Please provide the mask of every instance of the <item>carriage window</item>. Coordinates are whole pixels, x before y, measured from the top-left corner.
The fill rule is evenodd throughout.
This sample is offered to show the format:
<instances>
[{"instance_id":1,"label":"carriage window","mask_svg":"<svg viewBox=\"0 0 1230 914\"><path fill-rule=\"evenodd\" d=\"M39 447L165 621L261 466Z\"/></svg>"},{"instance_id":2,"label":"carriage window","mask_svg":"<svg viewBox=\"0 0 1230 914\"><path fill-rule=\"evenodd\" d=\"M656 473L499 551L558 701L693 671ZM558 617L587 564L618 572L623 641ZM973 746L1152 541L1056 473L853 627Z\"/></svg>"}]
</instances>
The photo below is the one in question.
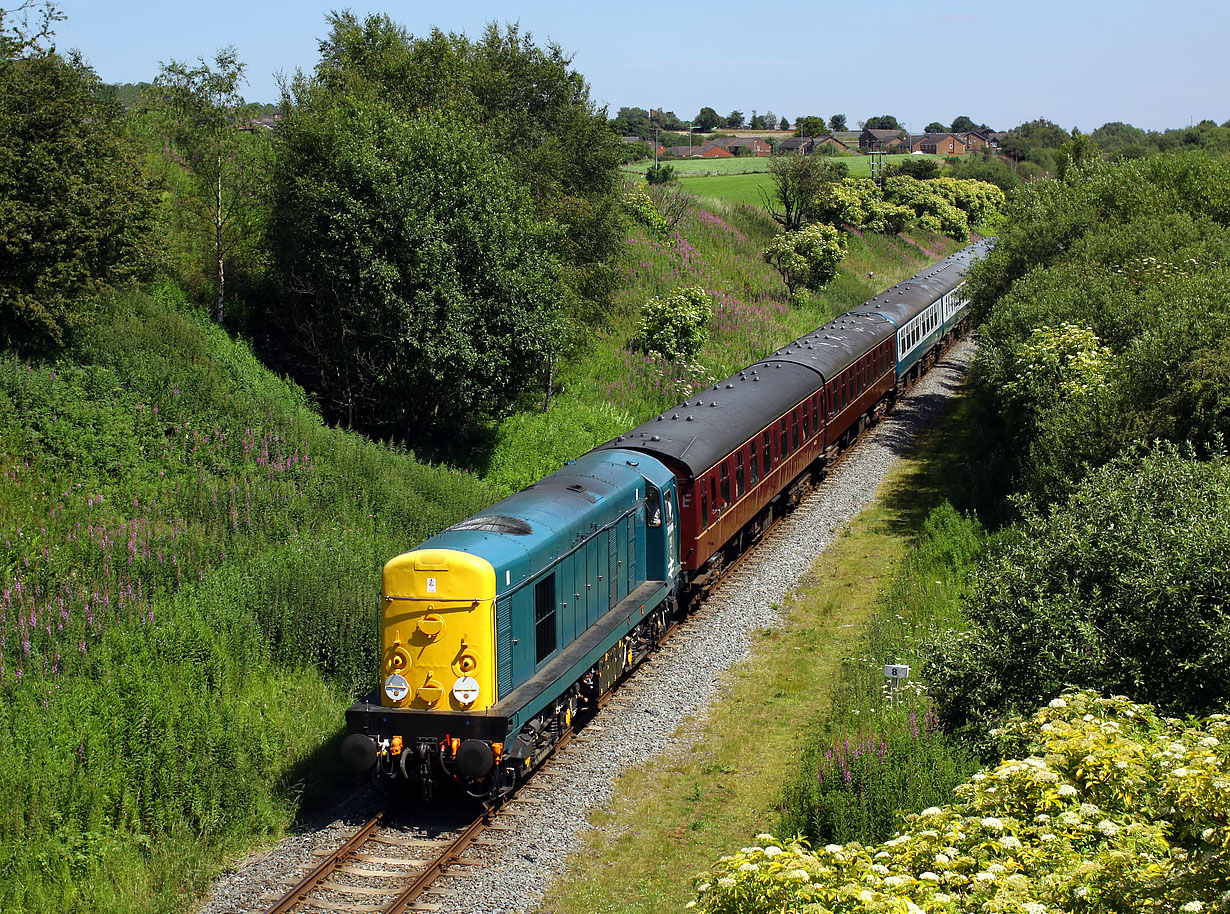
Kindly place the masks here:
<instances>
[{"instance_id":1,"label":"carriage window","mask_svg":"<svg viewBox=\"0 0 1230 914\"><path fill-rule=\"evenodd\" d=\"M719 504L717 492L717 479L715 475L711 475L709 478L710 488L710 498L712 509L715 513L719 510Z\"/></svg>"},{"instance_id":2,"label":"carriage window","mask_svg":"<svg viewBox=\"0 0 1230 914\"><path fill-rule=\"evenodd\" d=\"M735 484L736 498L742 498L746 490L745 481L746 477L742 450L737 457L737 461L735 471Z\"/></svg>"},{"instance_id":3,"label":"carriage window","mask_svg":"<svg viewBox=\"0 0 1230 914\"><path fill-rule=\"evenodd\" d=\"M555 575L553 574L537 583L535 590L535 631L537 655L537 662L540 663L556 650L555 607Z\"/></svg>"},{"instance_id":4,"label":"carriage window","mask_svg":"<svg viewBox=\"0 0 1230 914\"><path fill-rule=\"evenodd\" d=\"M750 445L750 480L752 487L758 483L759 477L758 442L753 440Z\"/></svg>"},{"instance_id":5,"label":"carriage window","mask_svg":"<svg viewBox=\"0 0 1230 914\"><path fill-rule=\"evenodd\" d=\"M701 491L701 525L702 529L708 526L709 520L709 497L707 489L702 482Z\"/></svg>"},{"instance_id":6,"label":"carriage window","mask_svg":"<svg viewBox=\"0 0 1230 914\"><path fill-rule=\"evenodd\" d=\"M818 434L820 430L820 405L821 395L817 394L813 399L812 406L812 426Z\"/></svg>"},{"instance_id":7,"label":"carriage window","mask_svg":"<svg viewBox=\"0 0 1230 914\"><path fill-rule=\"evenodd\" d=\"M659 527L662 522L662 502L660 493L657 487L652 485L648 485L646 497L646 522L648 527Z\"/></svg>"},{"instance_id":8,"label":"carriage window","mask_svg":"<svg viewBox=\"0 0 1230 914\"><path fill-rule=\"evenodd\" d=\"M790 452L788 436L788 424L787 420L784 416L780 421L780 452L779 457L783 459L788 456Z\"/></svg>"},{"instance_id":9,"label":"carriage window","mask_svg":"<svg viewBox=\"0 0 1230 914\"><path fill-rule=\"evenodd\" d=\"M772 435L771 431L767 430L763 434L763 448L765 468L766 473L770 470L773 464L772 449Z\"/></svg>"},{"instance_id":10,"label":"carriage window","mask_svg":"<svg viewBox=\"0 0 1230 914\"><path fill-rule=\"evenodd\" d=\"M794 413L791 417L791 450L797 450L799 445L799 421L798 414Z\"/></svg>"},{"instance_id":11,"label":"carriage window","mask_svg":"<svg viewBox=\"0 0 1230 914\"><path fill-rule=\"evenodd\" d=\"M728 465L724 462L720 468L721 481L720 485L721 503L723 507L727 506L731 500L731 492Z\"/></svg>"},{"instance_id":12,"label":"carriage window","mask_svg":"<svg viewBox=\"0 0 1230 914\"><path fill-rule=\"evenodd\" d=\"M804 440L810 436L810 413L806 403L801 407L802 417L802 432Z\"/></svg>"}]
</instances>

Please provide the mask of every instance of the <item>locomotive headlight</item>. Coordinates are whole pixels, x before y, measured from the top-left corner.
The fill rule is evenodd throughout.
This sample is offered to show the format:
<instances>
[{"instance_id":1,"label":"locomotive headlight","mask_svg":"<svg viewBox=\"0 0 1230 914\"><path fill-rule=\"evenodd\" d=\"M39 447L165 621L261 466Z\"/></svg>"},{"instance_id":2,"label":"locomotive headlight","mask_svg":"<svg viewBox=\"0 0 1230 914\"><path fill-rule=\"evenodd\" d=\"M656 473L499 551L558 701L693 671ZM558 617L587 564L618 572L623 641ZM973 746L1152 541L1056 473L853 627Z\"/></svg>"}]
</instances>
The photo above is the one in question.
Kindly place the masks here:
<instances>
[{"instance_id":1,"label":"locomotive headlight","mask_svg":"<svg viewBox=\"0 0 1230 914\"><path fill-rule=\"evenodd\" d=\"M384 691L386 696L393 702L399 702L406 697L410 689L409 684L405 677L398 673L393 673L386 678L384 684Z\"/></svg>"},{"instance_id":2,"label":"locomotive headlight","mask_svg":"<svg viewBox=\"0 0 1230 914\"><path fill-rule=\"evenodd\" d=\"M480 691L480 687L478 681L472 677L466 676L456 680L452 692L454 699L459 703L465 705L471 704L479 697Z\"/></svg>"}]
</instances>

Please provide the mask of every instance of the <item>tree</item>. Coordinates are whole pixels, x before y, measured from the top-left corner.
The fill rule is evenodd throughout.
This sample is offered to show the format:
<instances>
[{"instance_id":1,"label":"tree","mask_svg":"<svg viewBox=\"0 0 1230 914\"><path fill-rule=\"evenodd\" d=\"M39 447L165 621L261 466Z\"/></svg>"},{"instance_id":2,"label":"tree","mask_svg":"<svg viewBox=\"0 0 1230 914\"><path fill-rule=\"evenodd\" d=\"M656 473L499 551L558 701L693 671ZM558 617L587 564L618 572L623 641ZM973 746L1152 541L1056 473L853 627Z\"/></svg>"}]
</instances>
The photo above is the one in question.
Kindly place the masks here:
<instances>
[{"instance_id":1,"label":"tree","mask_svg":"<svg viewBox=\"0 0 1230 914\"><path fill-rule=\"evenodd\" d=\"M829 118L828 125L831 133L835 133L839 131L845 131L847 128L847 119L845 114L834 114Z\"/></svg>"},{"instance_id":2,"label":"tree","mask_svg":"<svg viewBox=\"0 0 1230 914\"><path fill-rule=\"evenodd\" d=\"M739 129L743 127L744 121L744 116L743 112L736 109L729 114L725 120L724 126L731 129Z\"/></svg>"},{"instance_id":3,"label":"tree","mask_svg":"<svg viewBox=\"0 0 1230 914\"><path fill-rule=\"evenodd\" d=\"M927 124L924 128L924 132L929 134L942 133L948 132L946 126L938 121L934 121Z\"/></svg>"},{"instance_id":4,"label":"tree","mask_svg":"<svg viewBox=\"0 0 1230 914\"><path fill-rule=\"evenodd\" d=\"M191 222L190 228L207 241L216 289L214 300L214 321L224 323L226 292L226 264L236 250L258 234L261 215L260 198L267 182L264 132L241 131L246 104L240 92L245 66L239 61L234 46L218 50L212 65L201 58L194 68L177 61L162 64L150 97L166 135L166 155L185 170L189 179L183 192L175 194L176 211L185 214Z\"/></svg>"},{"instance_id":5,"label":"tree","mask_svg":"<svg viewBox=\"0 0 1230 914\"><path fill-rule=\"evenodd\" d=\"M774 184L775 200L781 209L774 209L771 201L765 200L766 206L772 217L788 232L798 231L809 214L809 210L821 187L826 183L843 179L848 171L845 163L817 156L803 156L785 155L771 158L769 168Z\"/></svg>"},{"instance_id":6,"label":"tree","mask_svg":"<svg viewBox=\"0 0 1230 914\"><path fill-rule=\"evenodd\" d=\"M845 254L845 237L836 227L820 223L814 223L796 231L785 232L774 238L764 253L764 259L778 270L791 295L799 286L815 291L821 288L837 275L839 265Z\"/></svg>"},{"instance_id":7,"label":"tree","mask_svg":"<svg viewBox=\"0 0 1230 914\"><path fill-rule=\"evenodd\" d=\"M968 117L963 115L955 118L948 129L954 133L966 133L981 129L985 129L985 125L977 125Z\"/></svg>"},{"instance_id":8,"label":"tree","mask_svg":"<svg viewBox=\"0 0 1230 914\"><path fill-rule=\"evenodd\" d=\"M782 117L778 124L778 129L783 130L790 130L790 122L786 117Z\"/></svg>"},{"instance_id":9,"label":"tree","mask_svg":"<svg viewBox=\"0 0 1230 914\"><path fill-rule=\"evenodd\" d=\"M703 107L699 112L693 122L694 126L703 132L712 132L722 123L722 119L712 107Z\"/></svg>"},{"instance_id":10,"label":"tree","mask_svg":"<svg viewBox=\"0 0 1230 914\"><path fill-rule=\"evenodd\" d=\"M881 115L867 120L864 125L866 129L882 129L901 130L903 129L895 117L890 115Z\"/></svg>"},{"instance_id":11,"label":"tree","mask_svg":"<svg viewBox=\"0 0 1230 914\"><path fill-rule=\"evenodd\" d=\"M749 129L757 130L760 129L765 129L766 126L765 117L758 114L754 108L751 117L748 123Z\"/></svg>"},{"instance_id":12,"label":"tree","mask_svg":"<svg viewBox=\"0 0 1230 914\"><path fill-rule=\"evenodd\" d=\"M763 117L764 124L766 129L773 130L778 127L778 118L770 109Z\"/></svg>"},{"instance_id":13,"label":"tree","mask_svg":"<svg viewBox=\"0 0 1230 914\"><path fill-rule=\"evenodd\" d=\"M88 293L141 273L148 267L147 241L155 198L142 172L137 151L122 131L122 110L78 54L60 55L50 43L55 23L63 18L51 3L41 5L37 23L30 29L24 17L35 5L25 4L14 13L0 10L0 187L0 344L34 347L61 347L97 304Z\"/></svg>"},{"instance_id":14,"label":"tree","mask_svg":"<svg viewBox=\"0 0 1230 914\"><path fill-rule=\"evenodd\" d=\"M336 14L313 76L298 75L286 91L277 148L272 239L287 292L279 316L290 371L317 394L331 419L403 439L422 439L431 424L502 415L544 378L561 344L561 325L568 310L587 320L585 270L603 271L623 237L621 210L613 196L620 143L590 103L584 82L558 47L539 48L515 29L488 29L480 42L438 32L416 40L386 17Z\"/></svg>"},{"instance_id":15,"label":"tree","mask_svg":"<svg viewBox=\"0 0 1230 914\"><path fill-rule=\"evenodd\" d=\"M825 121L822 117L814 116L805 116L796 120L796 136L820 136L826 133Z\"/></svg>"}]
</instances>

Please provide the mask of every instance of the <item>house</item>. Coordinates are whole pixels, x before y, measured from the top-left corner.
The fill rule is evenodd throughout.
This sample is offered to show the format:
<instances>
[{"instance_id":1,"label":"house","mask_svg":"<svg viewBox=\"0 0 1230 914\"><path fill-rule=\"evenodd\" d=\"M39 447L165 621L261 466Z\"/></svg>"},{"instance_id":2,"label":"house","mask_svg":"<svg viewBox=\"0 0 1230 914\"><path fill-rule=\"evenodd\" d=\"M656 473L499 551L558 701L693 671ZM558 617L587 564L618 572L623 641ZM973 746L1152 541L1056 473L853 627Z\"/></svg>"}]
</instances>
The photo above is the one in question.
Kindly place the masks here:
<instances>
[{"instance_id":1,"label":"house","mask_svg":"<svg viewBox=\"0 0 1230 914\"><path fill-rule=\"evenodd\" d=\"M694 148L689 157L712 158L720 158L733 157L734 153L729 149L722 145L711 143Z\"/></svg>"},{"instance_id":2,"label":"house","mask_svg":"<svg viewBox=\"0 0 1230 914\"><path fill-rule=\"evenodd\" d=\"M884 150L884 151L901 150L905 145L905 141L902 136L902 131L896 130L872 129L864 129L859 138L859 147L861 151Z\"/></svg>"},{"instance_id":3,"label":"house","mask_svg":"<svg viewBox=\"0 0 1230 914\"><path fill-rule=\"evenodd\" d=\"M927 134L911 136L910 141L910 152L916 152L932 154L961 155L968 151L968 144L960 135L947 133L943 134Z\"/></svg>"},{"instance_id":4,"label":"house","mask_svg":"<svg viewBox=\"0 0 1230 914\"><path fill-rule=\"evenodd\" d=\"M854 152L849 145L833 136L829 135L823 137L815 138L815 146L817 150L822 146L829 146L833 148L838 152Z\"/></svg>"},{"instance_id":5,"label":"house","mask_svg":"<svg viewBox=\"0 0 1230 914\"><path fill-rule=\"evenodd\" d=\"M772 152L772 148L765 139L758 137L737 138L724 146L735 154L762 156L769 156ZM736 151L741 149L748 151L741 153Z\"/></svg>"},{"instance_id":6,"label":"house","mask_svg":"<svg viewBox=\"0 0 1230 914\"><path fill-rule=\"evenodd\" d=\"M806 155L811 154L814 150L814 143L813 138L807 137L789 137L779 142L777 148L777 155L784 155L791 154L800 155Z\"/></svg>"}]
</instances>

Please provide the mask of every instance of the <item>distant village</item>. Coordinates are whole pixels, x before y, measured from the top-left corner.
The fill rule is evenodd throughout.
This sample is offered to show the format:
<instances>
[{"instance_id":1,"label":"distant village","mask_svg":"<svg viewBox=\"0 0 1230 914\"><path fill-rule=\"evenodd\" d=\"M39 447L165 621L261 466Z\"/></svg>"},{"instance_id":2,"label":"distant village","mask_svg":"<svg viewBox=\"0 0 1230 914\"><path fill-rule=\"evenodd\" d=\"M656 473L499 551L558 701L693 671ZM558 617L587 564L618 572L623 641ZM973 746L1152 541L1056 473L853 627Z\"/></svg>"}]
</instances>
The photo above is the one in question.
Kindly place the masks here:
<instances>
[{"instance_id":1,"label":"distant village","mask_svg":"<svg viewBox=\"0 0 1230 914\"><path fill-rule=\"evenodd\" d=\"M909 134L901 130L868 128L861 131L839 131L823 136L796 136L790 131L733 131L728 135L707 140L703 143L668 146L649 144L651 151L659 157L690 158L725 158L740 155L768 156L772 155L851 154L864 154L881 151L894 154L917 153L960 155L985 149L997 150L1006 133L987 129L960 132ZM646 142L635 136L625 136L624 141L630 143Z\"/></svg>"}]
</instances>

